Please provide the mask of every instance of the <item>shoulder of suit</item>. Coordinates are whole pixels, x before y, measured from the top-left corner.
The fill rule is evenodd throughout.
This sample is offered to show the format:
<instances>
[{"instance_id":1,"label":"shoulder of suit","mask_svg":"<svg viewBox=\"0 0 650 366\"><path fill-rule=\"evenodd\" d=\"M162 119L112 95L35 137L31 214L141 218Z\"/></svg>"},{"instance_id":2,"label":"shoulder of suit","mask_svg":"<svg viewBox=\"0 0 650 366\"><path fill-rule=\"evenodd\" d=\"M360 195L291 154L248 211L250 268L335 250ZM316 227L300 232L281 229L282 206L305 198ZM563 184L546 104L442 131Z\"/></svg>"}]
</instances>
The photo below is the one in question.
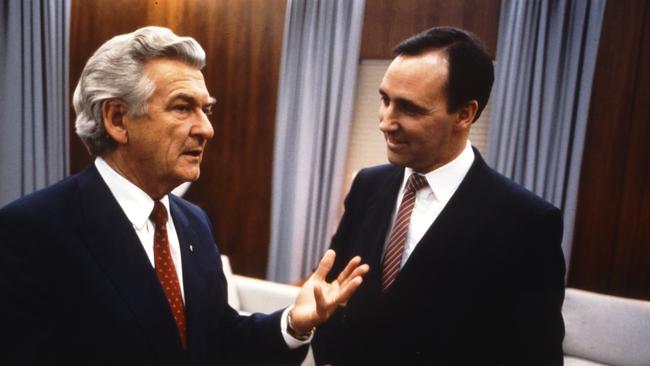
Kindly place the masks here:
<instances>
[{"instance_id":1,"label":"shoulder of suit","mask_svg":"<svg viewBox=\"0 0 650 366\"><path fill-rule=\"evenodd\" d=\"M66 207L70 200L74 198L76 190L78 186L78 174L66 178L50 186L33 192L11 202L2 208L0 212L18 213L23 212L37 212L42 211L57 212Z\"/></svg>"},{"instance_id":2,"label":"shoulder of suit","mask_svg":"<svg viewBox=\"0 0 650 366\"><path fill-rule=\"evenodd\" d=\"M396 165L390 164L377 165L377 166L368 167L361 169L357 174L358 179L364 179L373 180L388 177L394 174L398 174L402 172L404 168Z\"/></svg>"},{"instance_id":3,"label":"shoulder of suit","mask_svg":"<svg viewBox=\"0 0 650 366\"><path fill-rule=\"evenodd\" d=\"M198 217L202 219L207 218L207 215L203 209L197 205L183 198L170 193L169 196L170 204L172 204L177 208L181 210L185 215Z\"/></svg>"},{"instance_id":4,"label":"shoulder of suit","mask_svg":"<svg viewBox=\"0 0 650 366\"><path fill-rule=\"evenodd\" d=\"M38 228L43 230L54 229L60 231L77 216L78 211L75 207L75 203L79 202L78 190L79 184L79 173L66 178L48 187L36 191L22 197L8 204L0 209L0 224L7 228L12 226L12 230L17 230L22 229L31 232Z\"/></svg>"},{"instance_id":5,"label":"shoulder of suit","mask_svg":"<svg viewBox=\"0 0 650 366\"><path fill-rule=\"evenodd\" d=\"M546 211L549 210L558 210L555 206L522 185L503 175L490 167L486 163L478 168L477 174L480 176L480 183L486 194L495 194L503 196L503 200L513 204L526 206L531 209Z\"/></svg>"}]
</instances>

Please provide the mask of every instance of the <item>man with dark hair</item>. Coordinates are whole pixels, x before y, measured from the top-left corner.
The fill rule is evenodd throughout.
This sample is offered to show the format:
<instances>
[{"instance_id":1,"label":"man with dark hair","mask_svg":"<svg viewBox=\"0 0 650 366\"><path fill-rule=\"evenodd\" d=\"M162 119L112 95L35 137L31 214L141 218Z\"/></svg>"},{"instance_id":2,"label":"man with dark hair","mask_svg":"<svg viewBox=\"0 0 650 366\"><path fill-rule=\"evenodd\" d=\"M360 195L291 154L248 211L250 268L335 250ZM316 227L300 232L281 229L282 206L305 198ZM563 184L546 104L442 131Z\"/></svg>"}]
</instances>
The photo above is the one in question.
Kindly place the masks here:
<instances>
[{"instance_id":1,"label":"man with dark hair","mask_svg":"<svg viewBox=\"0 0 650 366\"><path fill-rule=\"evenodd\" d=\"M292 306L268 315L241 316L227 304L226 285L218 251L207 215L198 207L170 193L178 184L198 179L204 147L215 133L208 117L215 102L207 90L201 70L205 63L205 52L193 38L177 36L167 28L147 27L110 39L95 52L85 66L74 94L77 133L95 159L85 170L58 183L13 202L0 210L0 325L5 335L0 346L0 365L160 365L293 364L304 358L313 328L324 321L359 287L367 267L354 258L331 284L324 281L334 261L334 252L328 251Z\"/></svg>"},{"instance_id":2,"label":"man with dark hair","mask_svg":"<svg viewBox=\"0 0 650 366\"><path fill-rule=\"evenodd\" d=\"M341 365L353 364L454 365L561 365L563 361L562 343L564 331L561 309L563 300L565 267L561 249L562 219L558 209L488 167L479 153L468 141L469 130L487 103L494 77L492 60L475 36L460 29L441 27L428 30L404 41L395 48L397 55L384 75L380 88L379 130L385 135L389 164L361 170L356 176L345 202L345 212L330 247L339 253L333 269L341 269L349 258L360 256L371 268L360 290L317 331L313 344L317 362Z\"/></svg>"}]
</instances>

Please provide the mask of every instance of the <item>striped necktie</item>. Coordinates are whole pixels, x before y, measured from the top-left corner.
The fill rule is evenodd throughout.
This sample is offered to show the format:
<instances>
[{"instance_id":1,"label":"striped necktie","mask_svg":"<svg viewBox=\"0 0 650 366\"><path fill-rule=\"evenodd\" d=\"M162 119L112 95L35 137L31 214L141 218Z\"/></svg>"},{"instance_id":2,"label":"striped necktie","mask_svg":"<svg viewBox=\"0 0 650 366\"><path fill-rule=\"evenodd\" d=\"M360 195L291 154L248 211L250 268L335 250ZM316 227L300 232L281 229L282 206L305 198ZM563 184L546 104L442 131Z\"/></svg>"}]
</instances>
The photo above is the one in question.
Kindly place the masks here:
<instances>
[{"instance_id":1,"label":"striped necktie","mask_svg":"<svg viewBox=\"0 0 650 366\"><path fill-rule=\"evenodd\" d=\"M407 182L406 187L389 240L384 256L382 268L382 288L385 292L393 282L400 270L410 219L413 208L415 204L415 195L418 190L428 185L426 178L420 174L413 173L409 178Z\"/></svg>"}]
</instances>

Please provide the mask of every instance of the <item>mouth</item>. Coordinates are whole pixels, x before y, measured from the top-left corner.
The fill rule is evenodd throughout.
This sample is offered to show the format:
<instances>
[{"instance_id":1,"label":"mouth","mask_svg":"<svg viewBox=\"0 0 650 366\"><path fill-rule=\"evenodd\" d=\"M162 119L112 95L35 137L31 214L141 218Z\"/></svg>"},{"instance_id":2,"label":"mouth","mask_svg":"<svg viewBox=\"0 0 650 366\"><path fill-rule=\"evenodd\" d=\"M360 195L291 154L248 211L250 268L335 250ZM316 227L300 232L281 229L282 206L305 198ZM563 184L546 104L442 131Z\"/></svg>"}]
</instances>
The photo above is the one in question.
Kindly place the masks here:
<instances>
[{"instance_id":1,"label":"mouth","mask_svg":"<svg viewBox=\"0 0 650 366\"><path fill-rule=\"evenodd\" d=\"M197 158L201 157L202 153L203 150L199 148L195 149L192 149L184 151L182 154L183 155L195 158Z\"/></svg>"},{"instance_id":2,"label":"mouth","mask_svg":"<svg viewBox=\"0 0 650 366\"><path fill-rule=\"evenodd\" d=\"M394 136L388 135L385 136L386 143L389 149L394 149L402 147L406 145L407 143L406 141L402 140L399 139Z\"/></svg>"}]
</instances>

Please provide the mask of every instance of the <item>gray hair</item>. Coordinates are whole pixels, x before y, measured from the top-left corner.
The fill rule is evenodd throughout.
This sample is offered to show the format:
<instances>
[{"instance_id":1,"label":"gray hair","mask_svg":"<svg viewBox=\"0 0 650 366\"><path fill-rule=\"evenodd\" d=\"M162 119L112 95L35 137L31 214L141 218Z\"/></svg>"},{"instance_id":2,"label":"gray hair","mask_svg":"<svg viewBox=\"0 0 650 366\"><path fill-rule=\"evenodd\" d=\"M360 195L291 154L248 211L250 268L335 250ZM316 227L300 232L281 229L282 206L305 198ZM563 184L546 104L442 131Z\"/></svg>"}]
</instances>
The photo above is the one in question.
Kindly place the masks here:
<instances>
[{"instance_id":1,"label":"gray hair","mask_svg":"<svg viewBox=\"0 0 650 366\"><path fill-rule=\"evenodd\" d=\"M114 146L116 142L106 133L102 113L102 105L105 101L117 98L125 102L128 108L127 115L135 117L147 114L146 101L153 95L155 88L152 82L143 71L146 63L153 58L166 58L178 60L199 69L205 67L205 52L195 39L188 37L179 37L167 28L149 26L130 33L117 36L104 43L86 63L74 93L73 102L76 115L76 133L83 141L91 155L98 156Z\"/></svg>"}]
</instances>

